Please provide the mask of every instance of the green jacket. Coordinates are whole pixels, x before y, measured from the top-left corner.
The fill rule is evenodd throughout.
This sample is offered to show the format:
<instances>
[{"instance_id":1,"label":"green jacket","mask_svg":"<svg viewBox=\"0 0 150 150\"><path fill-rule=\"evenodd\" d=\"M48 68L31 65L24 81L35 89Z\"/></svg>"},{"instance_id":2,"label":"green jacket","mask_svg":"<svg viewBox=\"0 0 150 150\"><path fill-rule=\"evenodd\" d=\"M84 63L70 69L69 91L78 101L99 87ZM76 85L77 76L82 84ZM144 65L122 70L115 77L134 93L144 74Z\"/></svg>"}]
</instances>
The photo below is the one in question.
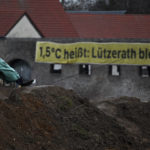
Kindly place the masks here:
<instances>
[{"instance_id":1,"label":"green jacket","mask_svg":"<svg viewBox=\"0 0 150 150\"><path fill-rule=\"evenodd\" d=\"M10 66L2 59L0 57L0 79L1 77L4 81L9 82L13 82L19 79L20 77L18 73Z\"/></svg>"}]
</instances>

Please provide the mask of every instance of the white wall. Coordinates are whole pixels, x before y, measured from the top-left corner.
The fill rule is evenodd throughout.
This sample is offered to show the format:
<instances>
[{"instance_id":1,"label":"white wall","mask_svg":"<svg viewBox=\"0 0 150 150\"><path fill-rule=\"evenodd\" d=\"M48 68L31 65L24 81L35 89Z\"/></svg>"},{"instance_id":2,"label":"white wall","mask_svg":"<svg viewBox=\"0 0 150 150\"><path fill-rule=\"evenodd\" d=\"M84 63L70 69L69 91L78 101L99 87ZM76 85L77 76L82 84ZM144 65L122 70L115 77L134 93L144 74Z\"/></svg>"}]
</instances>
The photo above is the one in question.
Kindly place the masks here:
<instances>
[{"instance_id":1,"label":"white wall","mask_svg":"<svg viewBox=\"0 0 150 150\"><path fill-rule=\"evenodd\" d=\"M27 16L24 15L21 19L11 30L7 35L6 37L17 38L41 38L40 34L38 32L34 27L30 21Z\"/></svg>"}]
</instances>

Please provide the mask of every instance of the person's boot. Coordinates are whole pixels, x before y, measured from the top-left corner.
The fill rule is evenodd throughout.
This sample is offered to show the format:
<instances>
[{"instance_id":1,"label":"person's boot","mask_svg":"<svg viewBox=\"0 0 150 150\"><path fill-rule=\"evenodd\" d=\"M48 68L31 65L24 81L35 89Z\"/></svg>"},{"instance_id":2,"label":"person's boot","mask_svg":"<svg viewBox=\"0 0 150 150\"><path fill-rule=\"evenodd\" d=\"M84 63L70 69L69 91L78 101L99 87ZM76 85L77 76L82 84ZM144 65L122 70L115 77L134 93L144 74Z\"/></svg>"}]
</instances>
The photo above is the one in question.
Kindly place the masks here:
<instances>
[{"instance_id":1,"label":"person's boot","mask_svg":"<svg viewBox=\"0 0 150 150\"><path fill-rule=\"evenodd\" d=\"M28 86L32 84L34 80L24 81L23 78L20 78L15 82L19 85L24 86Z\"/></svg>"}]
</instances>

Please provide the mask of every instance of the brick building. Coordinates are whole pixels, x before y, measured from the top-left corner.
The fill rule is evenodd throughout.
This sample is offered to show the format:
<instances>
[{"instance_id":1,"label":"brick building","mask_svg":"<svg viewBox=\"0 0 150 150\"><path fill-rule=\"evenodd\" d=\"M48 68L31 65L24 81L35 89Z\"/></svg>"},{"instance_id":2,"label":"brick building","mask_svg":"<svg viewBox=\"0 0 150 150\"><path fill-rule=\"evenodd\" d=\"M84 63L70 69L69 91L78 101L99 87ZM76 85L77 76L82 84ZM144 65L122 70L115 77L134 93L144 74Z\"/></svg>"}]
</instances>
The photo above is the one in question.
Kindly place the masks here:
<instances>
[{"instance_id":1,"label":"brick building","mask_svg":"<svg viewBox=\"0 0 150 150\"><path fill-rule=\"evenodd\" d=\"M36 41L51 41L61 43L70 43L83 41L86 42L120 42L149 43L150 39L150 15L101 14L89 12L83 13L73 13L65 12L59 1L55 0L12 0L10 1L0 0L0 18L1 22L0 33L0 47L1 57L3 58L21 74L25 79L34 78L36 79L36 85L55 85L62 86L68 89L72 89L81 95L89 98L93 100L99 100L104 98L124 96L132 96L141 98L143 100L149 100L149 93L150 95L149 87L150 83L149 78L149 66L108 64L107 65L97 64L61 64L39 63L35 62L35 57Z\"/></svg>"}]
</instances>

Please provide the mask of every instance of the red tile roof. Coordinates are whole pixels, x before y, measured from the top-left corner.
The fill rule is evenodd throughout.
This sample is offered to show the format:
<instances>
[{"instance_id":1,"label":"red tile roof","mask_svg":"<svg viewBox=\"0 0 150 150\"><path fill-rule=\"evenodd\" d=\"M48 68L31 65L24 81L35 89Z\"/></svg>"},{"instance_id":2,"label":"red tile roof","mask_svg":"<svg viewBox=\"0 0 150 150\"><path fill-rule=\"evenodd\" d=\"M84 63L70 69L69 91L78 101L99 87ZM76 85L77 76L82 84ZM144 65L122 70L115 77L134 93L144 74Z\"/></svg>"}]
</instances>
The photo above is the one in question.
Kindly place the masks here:
<instances>
[{"instance_id":1,"label":"red tile roof","mask_svg":"<svg viewBox=\"0 0 150 150\"><path fill-rule=\"evenodd\" d=\"M93 38L116 39L123 39L123 38L127 39L131 38L132 40L133 38L140 39L145 39L150 38L150 15L131 15L105 14L107 15L99 14L75 14L71 13L69 14L68 14L78 33L81 38Z\"/></svg>"},{"instance_id":2,"label":"red tile roof","mask_svg":"<svg viewBox=\"0 0 150 150\"><path fill-rule=\"evenodd\" d=\"M59 2L59 0L0 0L0 20L1 24L0 29L0 36L4 36L8 33L24 14L27 14L33 24L37 29L43 37L50 38L91 38L98 39L96 38L113 39L127 39L131 38L140 39L146 39L150 38L150 15L130 15L108 14L86 14L74 13L76 14L71 13L67 15L63 8Z\"/></svg>"},{"instance_id":3,"label":"red tile roof","mask_svg":"<svg viewBox=\"0 0 150 150\"><path fill-rule=\"evenodd\" d=\"M31 20L34 25L38 29L42 36L49 38L71 38L78 37L78 35L71 22L68 16L63 9L63 8L58 0L1 0L0 3L0 20L1 24L0 31L0 36L5 36L8 31L13 27L17 20L19 20L24 13L25 13L29 16Z\"/></svg>"},{"instance_id":4,"label":"red tile roof","mask_svg":"<svg viewBox=\"0 0 150 150\"><path fill-rule=\"evenodd\" d=\"M7 31L8 33L10 29L15 25L18 20L24 13L23 11L0 11L0 25L1 23L0 28L0 36L5 36L3 35L7 34Z\"/></svg>"}]
</instances>

